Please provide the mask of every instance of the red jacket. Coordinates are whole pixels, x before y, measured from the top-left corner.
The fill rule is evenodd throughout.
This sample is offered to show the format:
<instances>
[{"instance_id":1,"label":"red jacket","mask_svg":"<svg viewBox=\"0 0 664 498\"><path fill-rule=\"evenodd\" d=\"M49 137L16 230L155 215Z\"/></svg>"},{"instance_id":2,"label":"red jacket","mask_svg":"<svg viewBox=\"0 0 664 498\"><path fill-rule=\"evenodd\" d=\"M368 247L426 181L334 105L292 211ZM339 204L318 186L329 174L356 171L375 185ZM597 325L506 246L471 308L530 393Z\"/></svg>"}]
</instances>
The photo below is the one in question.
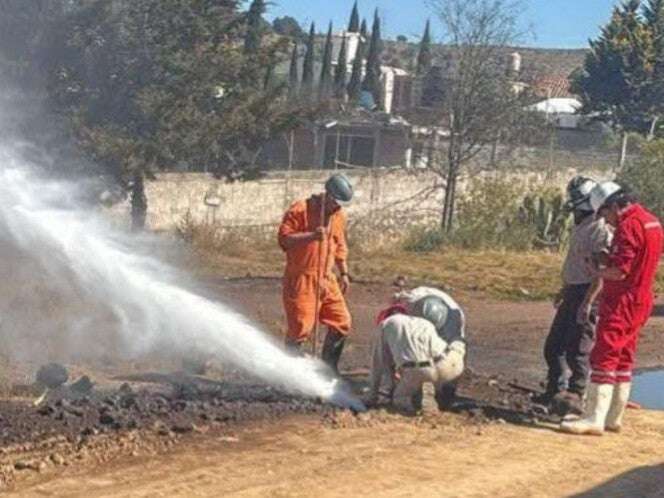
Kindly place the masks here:
<instances>
[{"instance_id":1,"label":"red jacket","mask_svg":"<svg viewBox=\"0 0 664 498\"><path fill-rule=\"evenodd\" d=\"M604 292L606 297L615 298L625 294L632 294L638 301L652 299L652 290L660 259L662 254L664 234L660 222L654 215L638 204L631 204L620 216L619 223L614 238L609 259L609 266L618 268L626 275L625 279L618 281L604 281Z\"/></svg>"}]
</instances>

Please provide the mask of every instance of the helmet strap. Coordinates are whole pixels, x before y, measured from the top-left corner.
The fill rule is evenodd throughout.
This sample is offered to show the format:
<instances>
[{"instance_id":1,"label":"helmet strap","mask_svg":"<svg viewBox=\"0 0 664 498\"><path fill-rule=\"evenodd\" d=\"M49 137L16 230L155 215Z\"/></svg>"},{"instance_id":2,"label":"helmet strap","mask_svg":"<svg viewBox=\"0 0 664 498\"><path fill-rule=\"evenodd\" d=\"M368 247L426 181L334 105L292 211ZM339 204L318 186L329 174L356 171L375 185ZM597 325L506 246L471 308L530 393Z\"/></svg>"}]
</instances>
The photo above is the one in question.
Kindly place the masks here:
<instances>
[{"instance_id":1,"label":"helmet strap","mask_svg":"<svg viewBox=\"0 0 664 498\"><path fill-rule=\"evenodd\" d=\"M581 210L576 209L573 211L574 221L576 225L577 225L581 223L586 219L594 214L593 211Z\"/></svg>"}]
</instances>

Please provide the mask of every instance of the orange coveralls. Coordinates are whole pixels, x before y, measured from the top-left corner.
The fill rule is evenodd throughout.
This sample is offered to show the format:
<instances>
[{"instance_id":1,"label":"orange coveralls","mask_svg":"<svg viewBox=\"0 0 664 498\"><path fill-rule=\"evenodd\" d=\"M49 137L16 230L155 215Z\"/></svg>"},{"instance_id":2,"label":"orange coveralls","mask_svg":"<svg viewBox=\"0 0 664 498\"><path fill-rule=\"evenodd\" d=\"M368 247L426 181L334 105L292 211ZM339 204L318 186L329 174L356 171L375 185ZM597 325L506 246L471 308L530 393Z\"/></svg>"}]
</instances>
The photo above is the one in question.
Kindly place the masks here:
<instances>
[{"instance_id":1,"label":"orange coveralls","mask_svg":"<svg viewBox=\"0 0 664 498\"><path fill-rule=\"evenodd\" d=\"M348 335L351 328L351 317L333 270L335 263L341 264L346 262L348 252L345 234L346 222L345 214L339 209L331 214L326 221L326 236L324 242L314 241L287 249L284 245L284 238L293 234L314 231L321 226L321 196L313 196L306 200L295 202L285 214L278 233L279 244L286 253L287 261L283 284L283 299L288 325L287 339L300 344L309 338L315 325L316 303L317 269L321 269L320 280L319 322L344 335Z\"/></svg>"}]
</instances>

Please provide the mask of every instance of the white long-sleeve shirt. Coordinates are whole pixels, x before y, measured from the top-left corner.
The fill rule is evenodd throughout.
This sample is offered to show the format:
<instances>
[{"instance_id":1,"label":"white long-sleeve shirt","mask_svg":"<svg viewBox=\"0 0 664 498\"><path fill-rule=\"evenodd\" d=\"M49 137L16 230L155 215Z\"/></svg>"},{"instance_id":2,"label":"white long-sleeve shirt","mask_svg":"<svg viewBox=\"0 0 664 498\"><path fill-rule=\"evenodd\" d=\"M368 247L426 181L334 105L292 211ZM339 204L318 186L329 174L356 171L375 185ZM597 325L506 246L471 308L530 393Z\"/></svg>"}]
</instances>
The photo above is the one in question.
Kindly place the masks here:
<instances>
[{"instance_id":1,"label":"white long-sleeve shirt","mask_svg":"<svg viewBox=\"0 0 664 498\"><path fill-rule=\"evenodd\" d=\"M429 361L436 357L443 356L447 348L447 344L438 334L433 324L427 320L418 317L414 317L401 314L397 314L384 321L381 325L382 332L380 338L384 348L388 349L394 361L396 368L401 368L405 362L420 362Z\"/></svg>"},{"instance_id":2,"label":"white long-sleeve shirt","mask_svg":"<svg viewBox=\"0 0 664 498\"><path fill-rule=\"evenodd\" d=\"M375 339L371 372L371 386L372 394L377 395L382 379L386 376L391 385L394 372L402 367L406 362L433 362L435 358L440 357L444 358L448 351L448 343L439 336L433 324L427 320L402 314L396 314L382 322ZM465 344L461 341L457 341L450 346L456 349L462 349L462 353L465 353Z\"/></svg>"}]
</instances>

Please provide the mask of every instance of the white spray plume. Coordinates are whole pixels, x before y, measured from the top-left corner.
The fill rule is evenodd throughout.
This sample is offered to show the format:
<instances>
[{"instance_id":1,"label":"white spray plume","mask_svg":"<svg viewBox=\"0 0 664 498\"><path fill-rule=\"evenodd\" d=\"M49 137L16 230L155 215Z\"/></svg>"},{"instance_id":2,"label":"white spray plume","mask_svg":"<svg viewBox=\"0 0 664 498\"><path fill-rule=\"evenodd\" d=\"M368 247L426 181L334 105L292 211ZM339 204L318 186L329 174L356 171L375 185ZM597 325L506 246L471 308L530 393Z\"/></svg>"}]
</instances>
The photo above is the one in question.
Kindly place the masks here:
<instances>
[{"instance_id":1,"label":"white spray plume","mask_svg":"<svg viewBox=\"0 0 664 498\"><path fill-rule=\"evenodd\" d=\"M75 185L38 179L10 151L0 148L0 244L16 251L40 272L52 291L67 291L82 303L76 315L56 318L59 326L66 329L62 340L68 341L67 346L81 353L88 347L93 348L97 340L103 342L101 329L106 326L92 310L102 304L122 345L121 350L131 355L163 351L186 351L192 348L210 353L270 384L288 391L322 399L356 409L362 409L361 402L340 389L337 381L321 373L323 364L317 360L291 357L254 324L222 303L210 300L180 285L173 269L137 248L135 238L110 227L106 220L92 209L81 209L76 200L78 192ZM0 304L4 309L3 335L29 334L34 328L48 332L56 320L44 313L28 310L18 320L13 313L17 303L3 302L0 294ZM30 348L39 348L41 344L29 344ZM26 325L26 314L31 320Z\"/></svg>"}]
</instances>

